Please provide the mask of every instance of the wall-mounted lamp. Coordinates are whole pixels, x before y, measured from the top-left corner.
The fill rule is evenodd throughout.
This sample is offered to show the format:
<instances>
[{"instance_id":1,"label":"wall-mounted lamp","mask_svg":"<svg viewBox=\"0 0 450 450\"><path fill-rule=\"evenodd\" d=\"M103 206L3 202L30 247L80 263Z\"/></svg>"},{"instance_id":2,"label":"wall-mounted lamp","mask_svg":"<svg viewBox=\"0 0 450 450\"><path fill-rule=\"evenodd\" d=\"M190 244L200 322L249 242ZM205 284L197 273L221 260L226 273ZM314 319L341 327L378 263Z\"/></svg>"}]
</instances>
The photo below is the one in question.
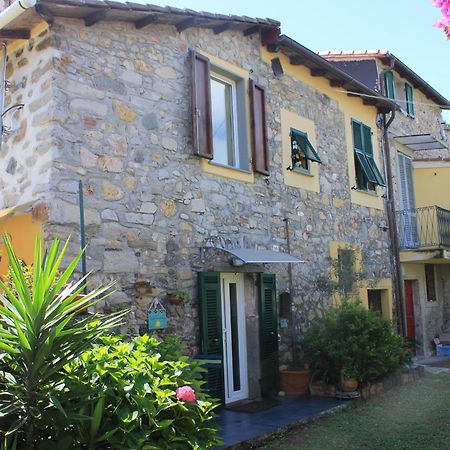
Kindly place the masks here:
<instances>
[{"instance_id":1,"label":"wall-mounted lamp","mask_svg":"<svg viewBox=\"0 0 450 450\"><path fill-rule=\"evenodd\" d=\"M245 263L244 261L238 258L233 258L230 260L230 264L234 267L242 267Z\"/></svg>"}]
</instances>

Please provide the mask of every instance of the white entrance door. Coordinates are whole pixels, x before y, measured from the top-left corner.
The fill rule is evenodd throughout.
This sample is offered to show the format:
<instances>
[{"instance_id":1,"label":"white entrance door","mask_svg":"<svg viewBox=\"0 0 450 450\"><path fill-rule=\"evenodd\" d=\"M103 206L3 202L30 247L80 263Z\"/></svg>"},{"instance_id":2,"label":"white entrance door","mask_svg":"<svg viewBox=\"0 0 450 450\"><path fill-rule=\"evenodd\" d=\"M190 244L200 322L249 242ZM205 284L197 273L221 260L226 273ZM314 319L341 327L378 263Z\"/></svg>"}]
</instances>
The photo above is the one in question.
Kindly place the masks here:
<instances>
[{"instance_id":1,"label":"white entrance door","mask_svg":"<svg viewBox=\"0 0 450 450\"><path fill-rule=\"evenodd\" d=\"M222 313L223 335L224 363L225 403L230 403L248 398L247 348L246 345L246 330L243 274L221 274L222 292Z\"/></svg>"}]
</instances>

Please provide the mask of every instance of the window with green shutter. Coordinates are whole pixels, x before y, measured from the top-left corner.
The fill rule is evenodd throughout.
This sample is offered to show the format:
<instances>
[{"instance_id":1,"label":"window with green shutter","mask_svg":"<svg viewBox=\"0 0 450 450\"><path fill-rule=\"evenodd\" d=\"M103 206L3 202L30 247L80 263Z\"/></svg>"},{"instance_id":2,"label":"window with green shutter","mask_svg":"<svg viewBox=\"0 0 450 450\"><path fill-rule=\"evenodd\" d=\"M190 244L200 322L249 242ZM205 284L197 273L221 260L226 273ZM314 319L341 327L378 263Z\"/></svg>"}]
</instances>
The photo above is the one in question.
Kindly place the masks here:
<instances>
[{"instance_id":1,"label":"window with green shutter","mask_svg":"<svg viewBox=\"0 0 450 450\"><path fill-rule=\"evenodd\" d=\"M363 190L375 191L377 186L385 186L385 181L376 163L373 155L372 136L371 128L358 121L352 119L352 125L354 150L356 181L357 188Z\"/></svg>"},{"instance_id":2,"label":"window with green shutter","mask_svg":"<svg viewBox=\"0 0 450 450\"><path fill-rule=\"evenodd\" d=\"M307 133L291 128L290 132L291 142L291 154L292 166L287 169L303 172L310 172L310 162L312 161L320 164L322 162L318 154L309 140Z\"/></svg>"},{"instance_id":3,"label":"window with green shutter","mask_svg":"<svg viewBox=\"0 0 450 450\"><path fill-rule=\"evenodd\" d=\"M406 107L408 116L412 117L413 119L415 116L414 105L413 90L412 86L407 83L405 83L405 85Z\"/></svg>"},{"instance_id":4,"label":"window with green shutter","mask_svg":"<svg viewBox=\"0 0 450 450\"><path fill-rule=\"evenodd\" d=\"M395 99L394 79L393 72L388 70L385 74L385 93L387 97L391 99Z\"/></svg>"}]
</instances>

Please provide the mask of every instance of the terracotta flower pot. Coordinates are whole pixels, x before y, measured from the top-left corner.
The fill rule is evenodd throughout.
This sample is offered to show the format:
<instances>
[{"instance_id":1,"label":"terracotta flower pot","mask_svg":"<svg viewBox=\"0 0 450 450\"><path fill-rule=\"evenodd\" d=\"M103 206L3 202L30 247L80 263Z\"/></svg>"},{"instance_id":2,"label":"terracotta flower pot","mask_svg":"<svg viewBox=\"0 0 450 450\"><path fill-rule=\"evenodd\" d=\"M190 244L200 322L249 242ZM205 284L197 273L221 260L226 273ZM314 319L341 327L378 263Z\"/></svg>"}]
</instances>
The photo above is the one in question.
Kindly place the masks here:
<instances>
[{"instance_id":1,"label":"terracotta flower pot","mask_svg":"<svg viewBox=\"0 0 450 450\"><path fill-rule=\"evenodd\" d=\"M288 394L305 394L309 393L309 385L310 371L307 369L303 370L280 370L280 386L281 390Z\"/></svg>"},{"instance_id":2,"label":"terracotta flower pot","mask_svg":"<svg viewBox=\"0 0 450 450\"><path fill-rule=\"evenodd\" d=\"M166 297L170 304L178 305L182 303L183 301L182 299L176 296L172 295L167 295Z\"/></svg>"},{"instance_id":3,"label":"terracotta flower pot","mask_svg":"<svg viewBox=\"0 0 450 450\"><path fill-rule=\"evenodd\" d=\"M343 378L341 381L341 387L342 391L347 392L353 392L357 390L358 386L358 382L356 378Z\"/></svg>"}]
</instances>

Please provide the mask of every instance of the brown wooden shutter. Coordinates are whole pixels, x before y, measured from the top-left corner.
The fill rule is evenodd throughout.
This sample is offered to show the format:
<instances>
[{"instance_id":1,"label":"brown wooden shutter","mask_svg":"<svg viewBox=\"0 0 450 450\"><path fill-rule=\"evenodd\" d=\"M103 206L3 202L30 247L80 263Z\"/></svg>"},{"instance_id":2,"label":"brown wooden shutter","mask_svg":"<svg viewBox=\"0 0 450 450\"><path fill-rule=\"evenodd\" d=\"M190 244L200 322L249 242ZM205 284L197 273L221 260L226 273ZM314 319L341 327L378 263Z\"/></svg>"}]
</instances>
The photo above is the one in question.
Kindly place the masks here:
<instances>
[{"instance_id":1,"label":"brown wooden shutter","mask_svg":"<svg viewBox=\"0 0 450 450\"><path fill-rule=\"evenodd\" d=\"M252 148L253 166L254 171L265 175L269 175L269 162L267 138L266 123L266 114L265 91L262 87L254 83L253 80L249 80L250 99L251 107Z\"/></svg>"},{"instance_id":2,"label":"brown wooden shutter","mask_svg":"<svg viewBox=\"0 0 450 450\"><path fill-rule=\"evenodd\" d=\"M194 154L209 159L213 159L212 127L211 106L210 71L210 64L209 59L191 49L190 54L192 69L192 125L193 129L192 133L193 139Z\"/></svg>"}]
</instances>

